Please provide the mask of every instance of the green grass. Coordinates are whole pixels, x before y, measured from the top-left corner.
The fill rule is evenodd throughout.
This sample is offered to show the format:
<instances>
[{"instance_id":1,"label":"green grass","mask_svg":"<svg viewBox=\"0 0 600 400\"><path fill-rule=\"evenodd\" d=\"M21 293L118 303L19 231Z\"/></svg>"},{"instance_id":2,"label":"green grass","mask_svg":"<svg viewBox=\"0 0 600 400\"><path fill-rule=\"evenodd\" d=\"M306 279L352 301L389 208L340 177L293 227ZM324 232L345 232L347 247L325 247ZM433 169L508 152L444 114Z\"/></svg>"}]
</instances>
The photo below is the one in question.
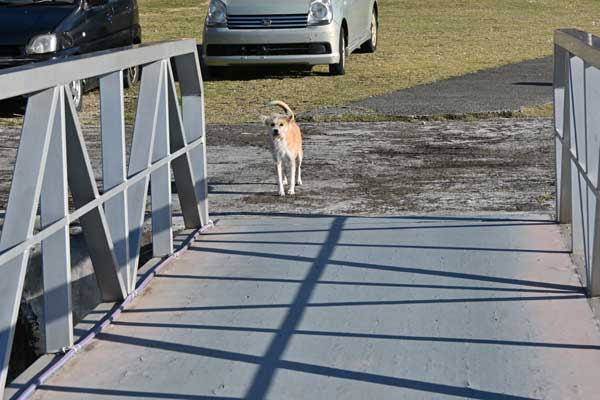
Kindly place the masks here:
<instances>
[{"instance_id":1,"label":"green grass","mask_svg":"<svg viewBox=\"0 0 600 400\"><path fill-rule=\"evenodd\" d=\"M349 59L347 76L333 77L327 75L325 66L315 67L313 71L262 77L256 74L242 76L244 78L206 82L206 109L209 122L246 122L257 121L260 114L266 112L263 107L265 101L277 98L287 101L297 113L327 106L337 106L356 100L488 68L549 55L553 48L553 30L557 28L574 27L600 34L600 0L380 0L380 44L377 54L352 54ZM144 42L189 37L201 41L202 27L208 0L139 0ZM86 95L86 110L94 110L97 94ZM96 121L98 116L87 111L83 121ZM376 117L364 116L368 120Z\"/></svg>"},{"instance_id":2,"label":"green grass","mask_svg":"<svg viewBox=\"0 0 600 400\"><path fill-rule=\"evenodd\" d=\"M264 102L275 97L285 99L298 113L326 106L335 106L359 99L496 66L549 55L553 48L553 29L565 27L574 27L596 33L600 32L600 2L596 0L446 0L433 1L413 0L380 0L380 47L376 54L354 54L349 58L347 76L333 77L325 75L326 67L316 67L312 73L297 73L287 77L280 75L263 79L246 75L245 80L225 80L206 83L206 109L209 122L254 122L263 111ZM182 37L193 37L201 42L201 29L207 1L189 0L140 0L145 42Z\"/></svg>"}]
</instances>

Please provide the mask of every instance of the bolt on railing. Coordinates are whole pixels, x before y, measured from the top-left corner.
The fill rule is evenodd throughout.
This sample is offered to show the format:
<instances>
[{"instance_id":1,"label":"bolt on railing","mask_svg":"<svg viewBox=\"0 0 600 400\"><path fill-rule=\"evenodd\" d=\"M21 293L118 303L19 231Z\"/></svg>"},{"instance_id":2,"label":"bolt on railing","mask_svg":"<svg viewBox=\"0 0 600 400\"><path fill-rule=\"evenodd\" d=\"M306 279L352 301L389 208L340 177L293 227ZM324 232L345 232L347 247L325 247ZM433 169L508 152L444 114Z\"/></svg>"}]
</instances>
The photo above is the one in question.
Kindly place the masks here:
<instances>
[{"instance_id":1,"label":"bolt on railing","mask_svg":"<svg viewBox=\"0 0 600 400\"><path fill-rule=\"evenodd\" d=\"M572 251L583 260L581 274L589 296L600 296L600 162L600 38L582 31L571 29L555 30L554 77L554 110L557 187L557 220L561 223L572 225Z\"/></svg>"},{"instance_id":2,"label":"bolt on railing","mask_svg":"<svg viewBox=\"0 0 600 400\"><path fill-rule=\"evenodd\" d=\"M196 44L193 39L142 45L10 69L0 73L0 100L28 95L27 104L0 241L0 391L5 386L13 336L30 252L33 246L41 244L43 269L45 351L51 353L73 346L73 329L70 286L71 276L69 225L78 219L81 224L103 301L120 301L135 289L148 190L151 185L152 237L154 257L161 257L173 253L171 201L171 171L172 171L186 228L199 228L208 223L207 180L203 89ZM69 87L70 81L99 78L100 95L103 184L102 192L98 189ZM144 65L129 159L126 163L123 69ZM40 205L41 229L33 230ZM69 190L75 209L69 211ZM179 83L179 94L176 89L175 74Z\"/></svg>"}]
</instances>

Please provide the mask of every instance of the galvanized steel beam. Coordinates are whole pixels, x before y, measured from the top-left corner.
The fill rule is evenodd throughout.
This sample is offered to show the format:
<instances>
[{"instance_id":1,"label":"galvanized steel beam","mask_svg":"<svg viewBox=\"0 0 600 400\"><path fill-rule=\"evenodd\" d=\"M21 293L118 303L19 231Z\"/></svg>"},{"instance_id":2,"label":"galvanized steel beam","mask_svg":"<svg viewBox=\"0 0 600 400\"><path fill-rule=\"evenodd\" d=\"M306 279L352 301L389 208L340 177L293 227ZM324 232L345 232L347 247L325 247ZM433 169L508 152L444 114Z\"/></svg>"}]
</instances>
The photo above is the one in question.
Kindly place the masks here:
<instances>
[{"instance_id":1,"label":"galvanized steel beam","mask_svg":"<svg viewBox=\"0 0 600 400\"><path fill-rule=\"evenodd\" d=\"M46 353L53 353L73 345L73 326L71 296L71 266L69 232L69 226L65 223L62 228L42 242L44 303L44 318L43 325L45 342L44 347ZM60 87L49 150L45 168L44 180L41 195L41 228L43 229L67 217L68 211L67 155L66 146L65 103L65 87Z\"/></svg>"},{"instance_id":2,"label":"galvanized steel beam","mask_svg":"<svg viewBox=\"0 0 600 400\"><path fill-rule=\"evenodd\" d=\"M200 192L196 190L196 181L192 159L188 152L172 161L172 165L175 182L185 226L189 229L201 227L202 223L201 213L202 215ZM178 151L187 147L188 143L184 130L181 112L179 104L172 70L169 65L168 84L169 116L169 123L170 143L171 151Z\"/></svg>"},{"instance_id":3,"label":"galvanized steel beam","mask_svg":"<svg viewBox=\"0 0 600 400\"><path fill-rule=\"evenodd\" d=\"M184 132L188 143L201 138L204 139L205 135L205 114L201 72L198 58L191 54L175 57L177 73L181 87L182 105L182 113ZM200 214L203 225L207 224L209 219L208 212L208 191L207 172L206 145L204 140L202 147L191 150L189 153L193 173L196 178L194 185L199 203Z\"/></svg>"},{"instance_id":4,"label":"galvanized steel beam","mask_svg":"<svg viewBox=\"0 0 600 400\"><path fill-rule=\"evenodd\" d=\"M186 54L197 54L196 40L190 39L184 39L137 45L72 57L66 60L54 60L27 65L15 68L5 69L0 72L0 79L2 86L0 93L0 100L6 99L66 84L74 80L86 79L104 75L116 71L124 70L134 66L149 64L158 60L163 60ZM9 75L11 79L6 79ZM43 69L44 73L40 73Z\"/></svg>"},{"instance_id":5,"label":"galvanized steel beam","mask_svg":"<svg viewBox=\"0 0 600 400\"><path fill-rule=\"evenodd\" d=\"M155 171L151 175L151 194L153 245L153 253L154 257L162 257L173 253L173 240L171 206L171 188L170 163L167 163ZM169 140L169 111L167 84L167 62L163 60L161 70L158 110L152 155L152 164L168 158L170 149Z\"/></svg>"},{"instance_id":6,"label":"galvanized steel beam","mask_svg":"<svg viewBox=\"0 0 600 400\"><path fill-rule=\"evenodd\" d=\"M123 80L123 71L117 71L100 78L100 99L103 179L103 189L105 193L126 181L126 149L124 111ZM113 243L115 255L118 265L118 269L128 288L132 286L134 280L128 267L129 257L127 191L120 191L116 196L106 201L104 208Z\"/></svg>"},{"instance_id":7,"label":"galvanized steel beam","mask_svg":"<svg viewBox=\"0 0 600 400\"><path fill-rule=\"evenodd\" d=\"M0 239L0 252L11 248L32 235L44 177L44 171L54 125L54 121L60 88L53 88L34 95L29 98L10 190L9 199ZM29 255L29 248L16 257L1 265L0 270L2 274L0 281L0 302L2 309L0 316L0 388L3 388L6 382L11 349Z\"/></svg>"},{"instance_id":8,"label":"galvanized steel beam","mask_svg":"<svg viewBox=\"0 0 600 400\"><path fill-rule=\"evenodd\" d=\"M163 85L164 64L161 60L145 67L142 76L139 98L128 170L128 179L142 173L145 177L128 189L129 245L129 260L130 276L135 277L137 273L142 234L146 210L146 202L150 176L143 173L151 164L159 110L161 89ZM130 286L131 291L134 286Z\"/></svg>"}]
</instances>

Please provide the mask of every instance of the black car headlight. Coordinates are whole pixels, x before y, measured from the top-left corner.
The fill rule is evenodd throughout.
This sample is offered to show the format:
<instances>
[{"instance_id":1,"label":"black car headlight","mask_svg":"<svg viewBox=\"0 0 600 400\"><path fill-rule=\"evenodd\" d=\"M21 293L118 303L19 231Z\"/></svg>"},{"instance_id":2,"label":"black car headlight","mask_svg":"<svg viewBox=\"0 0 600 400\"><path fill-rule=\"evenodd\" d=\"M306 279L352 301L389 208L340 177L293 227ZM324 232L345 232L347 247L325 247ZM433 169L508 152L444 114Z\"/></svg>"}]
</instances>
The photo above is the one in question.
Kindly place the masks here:
<instances>
[{"instance_id":1,"label":"black car headlight","mask_svg":"<svg viewBox=\"0 0 600 400\"><path fill-rule=\"evenodd\" d=\"M54 34L42 34L44 35L39 35L32 38L29 43L26 47L26 54L44 54L49 53L56 52L58 48L58 37Z\"/></svg>"},{"instance_id":2,"label":"black car headlight","mask_svg":"<svg viewBox=\"0 0 600 400\"><path fill-rule=\"evenodd\" d=\"M209 5L208 12L206 20L206 25L211 27L220 26L225 26L227 21L227 12L226 5L222 1L218 0L211 0Z\"/></svg>"}]
</instances>

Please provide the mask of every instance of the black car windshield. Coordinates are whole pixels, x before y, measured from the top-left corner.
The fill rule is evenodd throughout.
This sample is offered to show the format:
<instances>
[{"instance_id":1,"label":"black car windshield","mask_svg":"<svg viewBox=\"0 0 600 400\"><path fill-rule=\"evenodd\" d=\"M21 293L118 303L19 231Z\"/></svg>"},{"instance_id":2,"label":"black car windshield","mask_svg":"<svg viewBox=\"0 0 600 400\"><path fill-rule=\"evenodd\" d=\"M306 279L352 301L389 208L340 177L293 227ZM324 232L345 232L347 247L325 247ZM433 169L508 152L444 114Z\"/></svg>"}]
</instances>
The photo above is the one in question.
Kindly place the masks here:
<instances>
[{"instance_id":1,"label":"black car windshield","mask_svg":"<svg viewBox=\"0 0 600 400\"><path fill-rule=\"evenodd\" d=\"M80 0L0 0L0 6L27 6L39 4L42 5L72 5L78 2Z\"/></svg>"}]
</instances>

